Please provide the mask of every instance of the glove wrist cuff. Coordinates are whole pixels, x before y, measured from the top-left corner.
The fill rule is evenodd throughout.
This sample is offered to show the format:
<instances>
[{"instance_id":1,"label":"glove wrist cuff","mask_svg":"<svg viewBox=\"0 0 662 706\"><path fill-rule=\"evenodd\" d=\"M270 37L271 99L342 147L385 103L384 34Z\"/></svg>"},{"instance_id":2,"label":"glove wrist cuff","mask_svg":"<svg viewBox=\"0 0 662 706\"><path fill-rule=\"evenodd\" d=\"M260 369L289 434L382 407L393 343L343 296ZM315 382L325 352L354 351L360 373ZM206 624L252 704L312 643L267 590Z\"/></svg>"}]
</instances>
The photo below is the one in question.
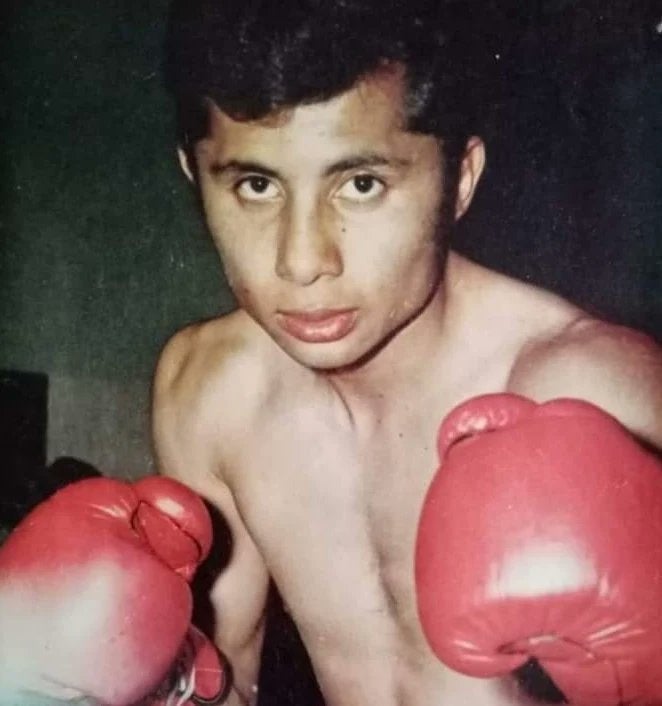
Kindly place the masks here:
<instances>
[{"instance_id":1,"label":"glove wrist cuff","mask_svg":"<svg viewBox=\"0 0 662 706\"><path fill-rule=\"evenodd\" d=\"M230 694L232 685L232 671L231 666L226 658L211 641L198 630L191 625L176 662L157 692L153 701L145 706L219 706L226 702Z\"/></svg>"}]
</instances>

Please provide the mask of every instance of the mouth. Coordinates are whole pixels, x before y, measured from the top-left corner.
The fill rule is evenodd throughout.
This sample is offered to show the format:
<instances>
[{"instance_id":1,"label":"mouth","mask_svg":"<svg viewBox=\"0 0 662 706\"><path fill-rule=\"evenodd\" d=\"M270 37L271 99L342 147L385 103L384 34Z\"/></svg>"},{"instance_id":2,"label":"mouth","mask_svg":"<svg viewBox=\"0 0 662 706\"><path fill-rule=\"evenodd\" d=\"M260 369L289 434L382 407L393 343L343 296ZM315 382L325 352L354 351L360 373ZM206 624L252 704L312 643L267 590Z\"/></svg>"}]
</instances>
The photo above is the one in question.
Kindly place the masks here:
<instances>
[{"instance_id":1,"label":"mouth","mask_svg":"<svg viewBox=\"0 0 662 706\"><path fill-rule=\"evenodd\" d=\"M314 310L292 311L279 311L276 318L279 325L285 332L298 340L308 343L327 343L337 341L348 335L356 325L358 314L358 309L318 309Z\"/></svg>"}]
</instances>

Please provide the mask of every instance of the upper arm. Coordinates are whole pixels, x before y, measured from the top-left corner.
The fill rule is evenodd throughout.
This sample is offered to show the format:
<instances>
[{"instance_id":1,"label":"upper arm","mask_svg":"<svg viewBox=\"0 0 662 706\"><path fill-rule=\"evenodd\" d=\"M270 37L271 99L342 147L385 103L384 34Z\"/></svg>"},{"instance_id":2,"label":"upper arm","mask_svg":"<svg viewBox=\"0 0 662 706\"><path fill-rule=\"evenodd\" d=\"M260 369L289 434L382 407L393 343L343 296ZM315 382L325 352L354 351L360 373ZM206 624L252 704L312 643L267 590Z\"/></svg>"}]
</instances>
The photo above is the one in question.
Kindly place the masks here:
<instances>
[{"instance_id":1,"label":"upper arm","mask_svg":"<svg viewBox=\"0 0 662 706\"><path fill-rule=\"evenodd\" d=\"M258 679L261 651L264 635L266 603L269 584L269 575L259 551L253 541L240 516L228 485L217 480L206 482L194 479L192 483L182 479L190 485L220 513L230 532L232 540L229 561L225 567L210 567L211 582L209 600L214 612L214 641L232 665L235 686L247 701L252 695Z\"/></svg>"},{"instance_id":2,"label":"upper arm","mask_svg":"<svg viewBox=\"0 0 662 706\"><path fill-rule=\"evenodd\" d=\"M637 331L596 321L583 321L575 324L554 339L533 345L521 354L512 371L507 389L540 402L559 397L573 397L590 401L615 417L635 434L655 446L662 447L662 351L653 340Z\"/></svg>"},{"instance_id":3,"label":"upper arm","mask_svg":"<svg viewBox=\"0 0 662 706\"><path fill-rule=\"evenodd\" d=\"M222 476L223 464L222 449L231 443L230 432L224 439L224 423L219 411L233 409L223 397L223 376L211 371L207 360L195 351L195 331L186 329L170 341L164 350L158 363L153 386L152 430L155 455L160 473L176 478L193 489L219 512L227 526L231 537L230 559L225 567L217 567L209 596L215 615L215 641L233 665L235 680L242 691L251 686L257 676L269 579L265 564L238 511L230 488Z\"/></svg>"}]
</instances>

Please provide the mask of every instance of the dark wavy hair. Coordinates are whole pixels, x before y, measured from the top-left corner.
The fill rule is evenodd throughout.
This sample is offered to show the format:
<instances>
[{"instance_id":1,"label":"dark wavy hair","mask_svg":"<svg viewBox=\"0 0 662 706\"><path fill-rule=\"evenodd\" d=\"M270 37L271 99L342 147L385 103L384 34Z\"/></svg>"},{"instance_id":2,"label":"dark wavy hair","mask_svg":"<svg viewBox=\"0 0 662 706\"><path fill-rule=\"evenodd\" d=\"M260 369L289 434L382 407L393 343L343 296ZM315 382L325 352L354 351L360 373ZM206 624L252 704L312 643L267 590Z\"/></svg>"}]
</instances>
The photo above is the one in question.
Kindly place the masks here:
<instances>
[{"instance_id":1,"label":"dark wavy hair","mask_svg":"<svg viewBox=\"0 0 662 706\"><path fill-rule=\"evenodd\" d=\"M167 86L176 101L179 140L191 159L191 147L208 133L208 98L233 118L256 119L278 109L325 100L346 91L360 79L386 64L400 64L405 68L407 128L412 131L439 136L447 174L453 182L468 136L480 132L481 94L487 80L478 34L474 30L476 22L467 2L451 3L438 0L176 0L172 1L167 32L165 73Z\"/></svg>"}]
</instances>

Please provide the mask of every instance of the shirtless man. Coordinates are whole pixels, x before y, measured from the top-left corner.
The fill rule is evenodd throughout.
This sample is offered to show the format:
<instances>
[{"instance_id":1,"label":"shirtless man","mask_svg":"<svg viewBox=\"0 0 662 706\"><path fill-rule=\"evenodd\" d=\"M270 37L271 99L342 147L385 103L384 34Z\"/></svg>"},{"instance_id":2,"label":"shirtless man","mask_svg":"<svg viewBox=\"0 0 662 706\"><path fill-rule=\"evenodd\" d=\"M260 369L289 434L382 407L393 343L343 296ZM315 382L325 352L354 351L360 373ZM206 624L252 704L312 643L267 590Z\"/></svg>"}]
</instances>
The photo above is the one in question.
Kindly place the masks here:
<instances>
[{"instance_id":1,"label":"shirtless man","mask_svg":"<svg viewBox=\"0 0 662 706\"><path fill-rule=\"evenodd\" d=\"M461 400L484 393L510 390L539 401L561 396L579 397L599 405L648 442L661 444L662 371L659 350L644 336L594 319L559 297L485 269L448 249L452 224L468 210L485 164L485 145L456 114L470 90L442 73L445 59L433 23L386 11L382 2L366 2L356 11L347 3L250 3L245 0L181 1L172 10L170 70L182 127L179 155L184 172L195 188L239 307L233 314L185 328L166 345L156 372L154 399L155 448L162 472L185 482L218 508L232 529L233 547L230 564L220 573L210 595L217 614L216 641L234 667L235 689L229 704L251 703L255 696L269 577L275 581L300 631L328 706L506 705L531 703L512 679L474 679L449 670L434 657L419 626L412 570L415 538L421 504L437 465L435 439L440 419Z\"/></svg>"}]
</instances>

